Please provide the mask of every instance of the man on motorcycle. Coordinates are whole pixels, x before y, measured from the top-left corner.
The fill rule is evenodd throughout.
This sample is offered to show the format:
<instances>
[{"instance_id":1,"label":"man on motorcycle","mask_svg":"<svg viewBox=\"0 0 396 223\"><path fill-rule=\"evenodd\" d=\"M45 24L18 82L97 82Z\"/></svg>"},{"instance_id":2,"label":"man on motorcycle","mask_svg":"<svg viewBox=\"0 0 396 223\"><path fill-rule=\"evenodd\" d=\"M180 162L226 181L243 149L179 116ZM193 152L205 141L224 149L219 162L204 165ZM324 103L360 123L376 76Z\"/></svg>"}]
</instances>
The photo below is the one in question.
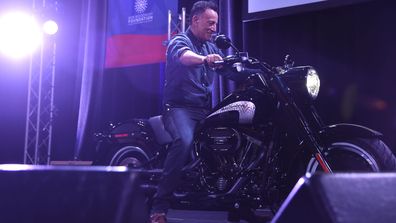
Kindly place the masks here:
<instances>
[{"instance_id":1,"label":"man on motorcycle","mask_svg":"<svg viewBox=\"0 0 396 223\"><path fill-rule=\"evenodd\" d=\"M169 43L167 48L164 93L164 112L163 117L166 130L169 132L173 140L165 161L163 174L159 184L157 192L154 197L150 219L151 223L165 223L167 211L170 205L170 198L180 181L182 167L185 165L191 153L192 146L195 127L200 120L204 119L209 112L211 107L211 95L215 70L215 61L222 61L222 53L210 40L217 29L218 18L217 7L215 3L208 1L198 1L193 6L190 13L190 25L186 32L175 36Z\"/></svg>"}]
</instances>

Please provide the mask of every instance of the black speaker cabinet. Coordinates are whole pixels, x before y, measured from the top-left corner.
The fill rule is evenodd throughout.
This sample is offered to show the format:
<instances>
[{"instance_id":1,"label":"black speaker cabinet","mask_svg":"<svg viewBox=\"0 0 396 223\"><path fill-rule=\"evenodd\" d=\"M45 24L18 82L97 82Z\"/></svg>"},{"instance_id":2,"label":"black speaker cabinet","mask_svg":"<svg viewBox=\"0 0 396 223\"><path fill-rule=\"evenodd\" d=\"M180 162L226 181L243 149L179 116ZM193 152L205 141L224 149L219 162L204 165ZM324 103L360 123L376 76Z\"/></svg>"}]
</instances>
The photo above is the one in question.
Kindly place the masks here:
<instances>
[{"instance_id":1,"label":"black speaker cabinet","mask_svg":"<svg viewBox=\"0 0 396 223\"><path fill-rule=\"evenodd\" d=\"M307 223L311 222L330 223L385 223L396 222L396 173L357 173L355 174L323 174L304 177L300 179L273 219L271 223L281 223L302 222Z\"/></svg>"},{"instance_id":2,"label":"black speaker cabinet","mask_svg":"<svg viewBox=\"0 0 396 223\"><path fill-rule=\"evenodd\" d=\"M140 173L129 171L122 167L94 167L90 166L82 167L78 167L10 165L0 165L0 222L9 223L13 222L18 223L34 223L32 222L49 223L65 222L72 223L98 223L102 222L109 223L122 223L127 222L140 223L147 222L148 209L146 205L146 198L140 187L139 177Z\"/></svg>"}]
</instances>

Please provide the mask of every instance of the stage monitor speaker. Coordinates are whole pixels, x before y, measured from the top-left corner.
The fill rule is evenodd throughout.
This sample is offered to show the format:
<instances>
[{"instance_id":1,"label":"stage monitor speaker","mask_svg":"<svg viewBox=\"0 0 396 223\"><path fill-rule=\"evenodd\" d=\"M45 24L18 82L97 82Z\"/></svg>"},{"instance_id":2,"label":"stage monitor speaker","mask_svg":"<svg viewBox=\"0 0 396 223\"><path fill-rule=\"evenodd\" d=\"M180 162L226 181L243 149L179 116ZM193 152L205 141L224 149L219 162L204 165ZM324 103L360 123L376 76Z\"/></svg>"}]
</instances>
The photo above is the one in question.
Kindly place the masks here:
<instances>
[{"instance_id":1,"label":"stage monitor speaker","mask_svg":"<svg viewBox=\"0 0 396 223\"><path fill-rule=\"evenodd\" d=\"M272 220L272 223L291 223L300 222L309 223L313 222L328 223L385 223L396 222L396 173L360 173L348 174L320 174L301 178Z\"/></svg>"},{"instance_id":2,"label":"stage monitor speaker","mask_svg":"<svg viewBox=\"0 0 396 223\"><path fill-rule=\"evenodd\" d=\"M148 211L146 203L146 196L140 188L140 173L136 171L130 171L123 167L94 167L90 166L80 167L73 166L67 167L16 165L0 165L0 222L11 223L28 223L32 222L49 223L61 222L74 223L130 223L147 223Z\"/></svg>"}]
</instances>

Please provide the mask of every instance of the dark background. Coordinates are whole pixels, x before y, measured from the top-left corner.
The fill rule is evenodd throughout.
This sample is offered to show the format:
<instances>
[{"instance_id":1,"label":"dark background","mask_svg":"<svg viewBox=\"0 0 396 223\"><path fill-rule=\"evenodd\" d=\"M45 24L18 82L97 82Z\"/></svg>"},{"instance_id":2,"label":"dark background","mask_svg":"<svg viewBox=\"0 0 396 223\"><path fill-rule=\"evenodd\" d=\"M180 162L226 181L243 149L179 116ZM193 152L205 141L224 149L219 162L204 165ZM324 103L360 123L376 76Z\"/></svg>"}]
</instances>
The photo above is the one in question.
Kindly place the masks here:
<instances>
[{"instance_id":1,"label":"dark background","mask_svg":"<svg viewBox=\"0 0 396 223\"><path fill-rule=\"evenodd\" d=\"M368 1L350 5L299 14L249 22L245 23L244 38L245 47L251 55L261 58L271 64L276 65L282 62L284 55L289 54L293 56L297 65L311 64L319 71L321 79L321 90L316 104L320 112L327 123L347 122L361 124L375 129L384 133L386 142L395 149L396 143L394 133L396 129L396 92L395 88L396 80L394 65L396 61L396 27L394 27L396 3L392 1Z\"/></svg>"},{"instance_id":2,"label":"dark background","mask_svg":"<svg viewBox=\"0 0 396 223\"><path fill-rule=\"evenodd\" d=\"M235 26L241 41L236 41L238 47L247 51L250 55L261 59L273 65L281 65L285 54L291 54L297 65L314 65L321 76L321 90L316 104L326 123L350 122L364 125L385 133L385 140L392 148L396 148L396 139L393 135L396 129L396 75L394 68L396 61L396 12L396 2L389 0L373 0L353 4L252 21L243 23L239 12L240 19ZM58 16L59 20L56 85L55 96L56 114L54 122L53 143L53 160L73 160L80 97L81 79L77 67L79 62L78 51L81 46L80 34L81 26L82 1L78 0L60 1ZM163 64L155 64L128 68L106 70L103 75L103 86L95 86L102 89L104 94L95 100L99 107L94 111L95 121L93 131L103 129L110 122L117 122L131 118L151 116L160 112ZM28 60L13 61L0 54L0 163L21 163L23 159L23 151L26 115L28 66ZM0 14L10 8L26 8L32 1L22 0L0 0ZM92 159L92 148L87 146L84 150L81 159ZM189 9L194 1L180 1L180 5ZM242 10L242 1L235 1L238 8L233 10Z\"/></svg>"}]
</instances>

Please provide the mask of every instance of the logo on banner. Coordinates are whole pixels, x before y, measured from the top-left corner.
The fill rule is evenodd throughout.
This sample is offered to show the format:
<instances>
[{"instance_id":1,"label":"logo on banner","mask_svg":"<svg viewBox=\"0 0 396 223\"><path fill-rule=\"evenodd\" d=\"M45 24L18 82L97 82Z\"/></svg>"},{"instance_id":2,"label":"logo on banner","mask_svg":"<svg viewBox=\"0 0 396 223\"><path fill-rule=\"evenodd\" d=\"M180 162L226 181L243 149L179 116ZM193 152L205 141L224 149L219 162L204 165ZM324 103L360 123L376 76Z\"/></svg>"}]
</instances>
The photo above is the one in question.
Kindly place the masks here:
<instances>
[{"instance_id":1,"label":"logo on banner","mask_svg":"<svg viewBox=\"0 0 396 223\"><path fill-rule=\"evenodd\" d=\"M147 8L148 4L147 0L136 0L135 3L134 7L136 12L140 14L144 12Z\"/></svg>"},{"instance_id":2,"label":"logo on banner","mask_svg":"<svg viewBox=\"0 0 396 223\"><path fill-rule=\"evenodd\" d=\"M149 4L148 1L149 0L135 0L134 6L134 10L136 14L128 17L128 25L134 25L148 23L152 22L154 17L153 14L153 12L146 12L147 9Z\"/></svg>"}]
</instances>

